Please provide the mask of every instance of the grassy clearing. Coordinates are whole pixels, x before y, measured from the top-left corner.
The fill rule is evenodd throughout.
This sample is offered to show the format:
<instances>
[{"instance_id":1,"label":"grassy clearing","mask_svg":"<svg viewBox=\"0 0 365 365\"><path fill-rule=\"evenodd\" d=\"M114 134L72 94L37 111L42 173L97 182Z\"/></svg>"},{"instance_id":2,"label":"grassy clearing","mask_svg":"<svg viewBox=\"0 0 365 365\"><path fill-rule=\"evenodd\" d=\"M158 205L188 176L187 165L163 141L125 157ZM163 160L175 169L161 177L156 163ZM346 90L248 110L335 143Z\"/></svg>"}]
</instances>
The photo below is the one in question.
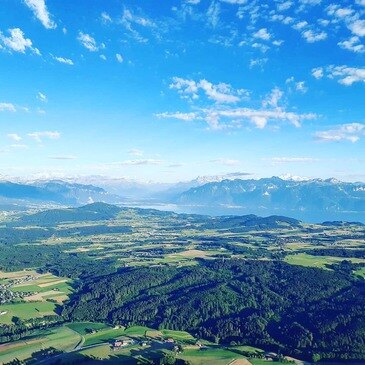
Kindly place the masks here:
<instances>
[{"instance_id":1,"label":"grassy clearing","mask_svg":"<svg viewBox=\"0 0 365 365\"><path fill-rule=\"evenodd\" d=\"M117 329L109 327L102 329L97 332L92 334L88 334L84 336L85 340L84 346L92 345L110 341L125 334L125 330L122 328Z\"/></svg>"},{"instance_id":2,"label":"grassy clearing","mask_svg":"<svg viewBox=\"0 0 365 365\"><path fill-rule=\"evenodd\" d=\"M216 347L218 348L197 349L199 348L189 349L185 349L184 352L177 357L190 361L191 365L204 365L208 364L217 365L226 365L232 362L236 359L245 359L244 357L227 349Z\"/></svg>"},{"instance_id":3,"label":"grassy clearing","mask_svg":"<svg viewBox=\"0 0 365 365\"><path fill-rule=\"evenodd\" d=\"M361 268L355 271L355 275L362 277L364 280L365 278L365 267Z\"/></svg>"},{"instance_id":4,"label":"grassy clearing","mask_svg":"<svg viewBox=\"0 0 365 365\"><path fill-rule=\"evenodd\" d=\"M285 261L290 264L310 267L327 268L327 265L343 261L344 259L349 260L354 263L365 263L365 259L355 258L348 258L328 256L316 256L303 253L293 255L289 255L285 257Z\"/></svg>"},{"instance_id":5,"label":"grassy clearing","mask_svg":"<svg viewBox=\"0 0 365 365\"><path fill-rule=\"evenodd\" d=\"M176 341L183 341L181 342L188 341L194 341L195 339L192 335L187 332L183 331L165 330L161 330L163 337L168 338L168 337L172 338Z\"/></svg>"},{"instance_id":6,"label":"grassy clearing","mask_svg":"<svg viewBox=\"0 0 365 365\"><path fill-rule=\"evenodd\" d=\"M62 351L68 351L73 349L81 341L81 336L65 326L49 330L40 331L38 335L28 340L17 341L9 344L0 345L0 364L9 362L17 358L20 360L24 360L30 358L32 353L48 348L53 347Z\"/></svg>"},{"instance_id":7,"label":"grassy clearing","mask_svg":"<svg viewBox=\"0 0 365 365\"><path fill-rule=\"evenodd\" d=\"M85 322L74 322L66 325L67 327L80 334L81 335L87 335L88 333L88 329L99 331L99 330L110 329L111 327L103 323Z\"/></svg>"},{"instance_id":8,"label":"grassy clearing","mask_svg":"<svg viewBox=\"0 0 365 365\"><path fill-rule=\"evenodd\" d=\"M43 317L47 315L52 315L56 314L55 312L56 304L49 302L21 302L17 303L5 304L0 306L0 311L8 312L4 315L0 315L0 324L12 324L11 320L13 316L15 316L25 320L33 318L39 318Z\"/></svg>"}]
</instances>

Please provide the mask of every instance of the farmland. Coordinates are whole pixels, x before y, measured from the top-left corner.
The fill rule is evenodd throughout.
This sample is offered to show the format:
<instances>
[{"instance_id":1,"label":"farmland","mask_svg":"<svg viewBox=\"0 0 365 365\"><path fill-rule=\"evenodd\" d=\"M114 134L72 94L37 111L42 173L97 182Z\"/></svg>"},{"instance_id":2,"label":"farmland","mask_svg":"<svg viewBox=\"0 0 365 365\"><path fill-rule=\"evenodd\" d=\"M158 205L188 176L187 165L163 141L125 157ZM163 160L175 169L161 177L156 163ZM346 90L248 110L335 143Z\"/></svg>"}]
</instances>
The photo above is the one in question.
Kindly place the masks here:
<instances>
[{"instance_id":1,"label":"farmland","mask_svg":"<svg viewBox=\"0 0 365 365\"><path fill-rule=\"evenodd\" d=\"M337 222L322 224L308 224L283 217L213 217L172 213L132 208L123 208L98 203L72 210L60 209L48 212L13 212L3 217L3 226L0 230L0 294L5 302L0 305L1 343L0 362L8 362L11 357L25 358L45 348L65 352L62 356L93 356L117 361L118 356L133 363L137 358L162 357L164 347L156 344L168 336L185 345L183 353L175 356L196 365L209 361L224 365L248 356L251 346L266 350L272 349L307 359L313 355L311 346L327 343L321 352L322 357L362 359L361 345L357 341L363 336L362 327L352 332L363 315L362 294L365 274L365 228L362 224ZM289 306L294 297L301 309L312 316L319 315L309 310L314 301L326 309L330 298L334 306L346 305L347 316L343 326L349 323L348 337L352 347L346 354L337 352L335 339L326 343L315 322L307 329L309 318L303 320L295 305ZM117 355L110 346L114 339L124 337L148 339L156 346L137 347L120 349ZM301 334L297 342L287 340L290 331ZM65 346L55 346L58 331L62 339ZM203 350L195 347L197 339L209 347ZM294 327L285 322L287 315L295 319ZM262 307L261 295L265 295L268 302ZM327 322L324 318L323 326L341 325ZM256 364L264 360L255 357L251 363ZM314 278L318 281L309 284L308 280ZM336 290L342 295L337 301ZM300 292L295 288L302 285Z\"/></svg>"}]
</instances>

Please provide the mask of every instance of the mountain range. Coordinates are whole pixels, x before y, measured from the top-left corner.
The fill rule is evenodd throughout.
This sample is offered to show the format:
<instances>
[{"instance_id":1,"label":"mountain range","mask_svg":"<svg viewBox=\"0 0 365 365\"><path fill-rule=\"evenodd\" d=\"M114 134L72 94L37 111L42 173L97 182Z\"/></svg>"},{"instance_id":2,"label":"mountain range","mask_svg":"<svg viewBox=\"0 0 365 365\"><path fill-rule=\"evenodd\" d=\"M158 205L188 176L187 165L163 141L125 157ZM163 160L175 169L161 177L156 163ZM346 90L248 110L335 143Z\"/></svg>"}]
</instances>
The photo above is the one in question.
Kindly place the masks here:
<instances>
[{"instance_id":1,"label":"mountain range","mask_svg":"<svg viewBox=\"0 0 365 365\"><path fill-rule=\"evenodd\" d=\"M0 182L0 205L3 210L18 206L56 205L69 206L78 206L94 202L100 202L143 207L148 206L153 206L165 209L166 205L171 205L170 209L180 212L219 215L244 215L253 214L266 216L273 215L282 215L313 222L319 222L335 220L360 221L365 223L365 183L342 182L335 179L314 179L308 180L286 179L276 177L257 179L226 179L220 175L215 177L198 178L191 181L174 184L138 184L134 186L132 182L113 180L111 184L106 180L102 182L103 187L88 184L59 180L49 180L18 183L6 181Z\"/></svg>"}]
</instances>

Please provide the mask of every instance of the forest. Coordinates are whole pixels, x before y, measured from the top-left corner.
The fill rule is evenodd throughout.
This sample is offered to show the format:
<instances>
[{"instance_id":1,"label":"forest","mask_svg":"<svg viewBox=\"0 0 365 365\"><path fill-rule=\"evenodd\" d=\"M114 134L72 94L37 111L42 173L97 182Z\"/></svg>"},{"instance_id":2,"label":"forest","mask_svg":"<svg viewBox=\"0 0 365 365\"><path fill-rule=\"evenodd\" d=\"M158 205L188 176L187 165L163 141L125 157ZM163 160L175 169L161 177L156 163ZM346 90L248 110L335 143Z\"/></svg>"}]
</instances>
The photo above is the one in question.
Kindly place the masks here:
<instances>
[{"instance_id":1,"label":"forest","mask_svg":"<svg viewBox=\"0 0 365 365\"><path fill-rule=\"evenodd\" d=\"M275 261L251 261L228 259L230 260L200 260L199 265L186 268L177 268L165 267L124 269L119 272L95 279L85 281L78 291L64 308L62 315L71 320L85 320L127 325L137 324L160 328L188 330L196 336L222 344L251 344L274 351L280 351L311 360L320 359L365 360L365 326L364 319L365 297L365 282L355 279L348 273L295 266Z\"/></svg>"}]
</instances>

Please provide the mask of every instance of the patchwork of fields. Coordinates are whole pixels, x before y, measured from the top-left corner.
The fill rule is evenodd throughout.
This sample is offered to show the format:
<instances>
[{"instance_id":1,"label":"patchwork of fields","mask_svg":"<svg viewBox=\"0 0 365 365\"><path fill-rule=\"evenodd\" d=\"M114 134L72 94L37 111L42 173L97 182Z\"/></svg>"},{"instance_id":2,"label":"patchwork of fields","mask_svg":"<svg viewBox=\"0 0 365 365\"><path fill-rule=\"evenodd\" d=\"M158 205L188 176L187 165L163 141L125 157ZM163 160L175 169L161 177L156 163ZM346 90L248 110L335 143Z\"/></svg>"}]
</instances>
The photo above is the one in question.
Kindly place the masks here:
<instances>
[{"instance_id":1,"label":"patchwork of fields","mask_svg":"<svg viewBox=\"0 0 365 365\"><path fill-rule=\"evenodd\" d=\"M261 218L253 216L241 217L210 217L178 214L148 210L112 207L101 203L71 210L56 210L47 215L43 212L28 214L16 212L3 217L3 226L0 230L1 249L0 264L0 298L4 299L0 307L0 329L2 333L0 349L0 363L7 363L15 358L28 359L32 356L42 356L42 350L51 349L56 352L72 352L68 354L54 355L62 358L84 356L108 359L117 363L122 359L126 363L134 363L139 359L161 355L166 348L162 339L170 337L184 346L184 351L174 355L192 364L245 365L248 352L259 354L261 350L237 345L228 348L208 341L202 351L193 335L183 331L175 331L162 328L158 330L144 326L126 325L127 321L121 321L119 325L95 322L73 322L60 316L64 307L85 282L92 284L99 278L125 270L160 268L183 269L198 268L204 262L233 260L287 263L289 267L317 268L327 272L340 273L357 280L365 279L365 225L350 223L307 224L283 217ZM131 347L119 349L117 354L111 345L115 339L124 337L137 338L137 342ZM249 360L254 365L260 365L265 360L254 358ZM141 346L142 339L148 339L149 343ZM19 329L21 336L14 333L15 329Z\"/></svg>"}]
</instances>

